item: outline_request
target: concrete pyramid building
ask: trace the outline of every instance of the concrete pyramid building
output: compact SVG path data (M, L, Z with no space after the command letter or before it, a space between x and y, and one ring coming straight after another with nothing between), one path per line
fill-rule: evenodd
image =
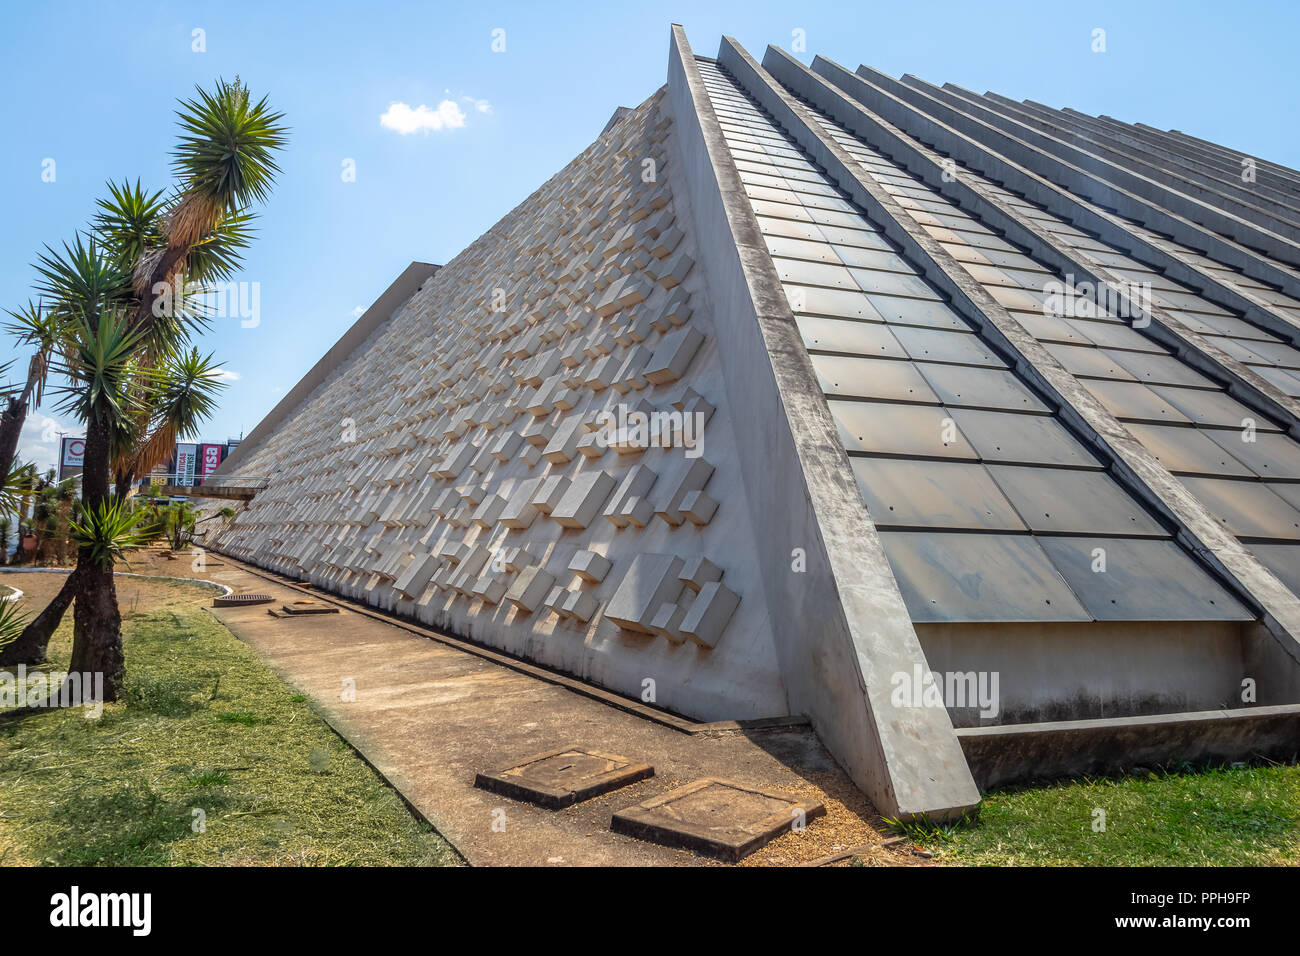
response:
M265 476L269 482L212 542L218 551L703 721L805 714L833 755L885 815L948 817L978 805L978 785L1132 764L1295 753L1300 710L1300 174L1183 135L814 60L811 69L771 47L760 64L728 37L715 58L697 57L674 27L665 86L634 110L620 110L590 147L454 260L441 267L414 263L229 458L217 476Z

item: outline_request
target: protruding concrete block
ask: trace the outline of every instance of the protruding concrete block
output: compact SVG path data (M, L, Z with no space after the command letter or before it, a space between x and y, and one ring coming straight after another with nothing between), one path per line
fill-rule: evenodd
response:
M645 368L644 376L650 382L656 385L667 384L682 378L704 339L703 333L693 327L686 327L675 331L665 337L656 349L653 356Z
M650 625L651 631L675 644L683 644L687 638L681 633L681 625L688 607L683 603L665 603L660 605L653 618Z
M421 558L417 557L406 569L402 576L398 578L394 586L399 591L410 598L417 598L423 593L434 573L442 562L444 558L437 554L430 553Z
M554 396L560 388L561 374L556 374L539 386L526 401L525 410L534 417L543 418L552 413Z
M679 288L672 291L668 298L655 314L652 324L658 330L665 333L669 332L674 328L684 325L689 319L692 311L689 306L689 298L685 290Z
M456 477L466 470L477 453L478 449L466 440L452 449L444 458L434 472L444 479L451 479Z
M533 498L533 503L538 511L546 515L552 514L553 510L564 498L569 489L571 483L568 477L556 474L548 476L542 479Z
M562 602L562 606L566 616L584 623L588 622L595 613L598 607L598 603L594 596L588 592L572 590L567 592Z
M623 510L630 499L645 496L656 480L656 474L644 464L637 464L625 475L607 504L603 515L619 528L628 526L628 519Z
M501 495L491 494L484 497L474 514L472 519L473 523L485 529L491 528L497 522L505 507L506 501Z
M512 460L517 454L523 443L522 436L516 431L504 431L496 440L492 446L491 456L497 461L504 464Z
M720 581L724 571L702 554L687 560L679 576L685 585L693 591L698 593L704 585L716 581Z
M686 519L681 510L685 497L692 492L703 490L713 473L714 467L703 458L687 459L686 464L682 467L670 489L667 499L656 512L664 521L673 526L679 526Z
M504 548L501 555L501 561L507 570L517 574L536 563L536 557L527 550L519 547Z
M606 607L605 616L624 629L642 633L654 634L650 627L661 604L675 602L683 587L678 577L683 567L683 560L673 555L643 553L636 556L629 565L617 589Z
M583 384L592 391L599 392L609 387L613 382L619 366L616 356L607 355L594 363L586 373L586 377Z
M652 504L648 498L636 496L627 499L620 514L627 519L628 524L637 528L643 529L648 526L655 513Z
M715 580L703 586L682 623L681 632L701 646L712 648L717 645L738 605L740 596Z
M471 588L472 594L482 600L485 604L496 605L501 601L508 589L503 575L493 570L490 568L481 575Z
M578 550L568 564L568 569L589 583L599 583L604 580L611 566L609 559L593 551Z
M718 508L718 502L703 491L692 491L682 500L681 513L694 524L701 527L707 525L712 519Z
M556 433L556 425L547 420L538 418L528 423L522 434L523 439L530 444L544 449Z
M651 244L650 251L656 258L665 259L674 251L684 235L681 229L675 226L660 233L658 239Z
M555 578L538 565L522 569L506 593L505 598L521 611L530 614L541 608L554 585Z
M694 260L680 249L659 265L657 280L661 286L667 289L671 289L681 284L694 266Z
M590 431L583 434L578 443L577 449L580 454L592 461L598 460L604 456L607 450L604 437L600 431Z
M520 482L516 485L499 517L501 524L513 530L522 530L531 526L539 512L532 501L541 483L541 479L528 479Z
M569 593L567 589L562 586L554 586L550 590L544 602L544 607L553 612L562 619L568 618L569 614L564 605Z
M543 458L555 465L566 464L573 460L577 452L577 446L582 434L580 428L581 422L572 418L561 423L543 451Z
M575 477L563 496L550 512L550 517L565 527L585 529L594 521L615 485L614 479L604 471L590 471Z
M474 546L457 567L457 573L450 583L450 588L471 597L471 588L493 553L488 548L481 546Z
M611 381L612 386L620 392L625 394L645 388L647 384L647 379L644 372L653 355L649 350L643 347L637 346L630 350Z

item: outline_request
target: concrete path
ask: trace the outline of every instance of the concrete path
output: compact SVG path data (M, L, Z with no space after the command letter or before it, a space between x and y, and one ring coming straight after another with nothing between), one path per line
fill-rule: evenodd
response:
M322 715L473 865L695 865L712 863L687 851L672 850L609 832L611 813L701 777L722 776L750 786L778 789L823 801L829 812L801 833L788 833L744 861L748 865L790 865L812 861L842 850L865 846L861 854L876 866L923 863L904 845L882 847L889 836L868 802L846 778L807 727L739 728L637 714L640 705L474 648L420 626L394 620L223 557L212 556L206 573L191 575L188 559L167 561L154 551L145 573L201 577L243 592L271 593L276 604L211 610L234 634L254 648L282 678L312 698ZM655 777L560 811L545 810L474 788L476 772L502 769L535 754L570 745L583 746L653 764ZM305 596L338 604L341 613L290 618L270 616L267 609ZM347 689L355 687L355 701L344 700Z

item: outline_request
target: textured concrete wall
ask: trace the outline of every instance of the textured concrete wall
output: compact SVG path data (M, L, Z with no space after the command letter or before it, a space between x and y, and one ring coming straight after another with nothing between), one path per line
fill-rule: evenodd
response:
M679 219L670 180L673 132L657 96L622 116L575 161L452 261L320 383L230 470L272 476L272 483L215 543L233 554L696 718L728 719L776 716L789 712L758 563L760 527L752 526L736 448L735 407L730 400L695 236ZM602 412L676 415L685 429L656 436L614 433L602 423Z

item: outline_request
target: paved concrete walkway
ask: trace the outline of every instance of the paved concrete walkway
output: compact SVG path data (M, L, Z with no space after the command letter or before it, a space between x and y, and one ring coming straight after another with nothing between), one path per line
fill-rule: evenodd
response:
M235 635L253 647L284 679L314 700L323 716L473 865L697 865L711 862L686 851L663 848L609 832L611 813L703 776L722 776L747 785L784 790L823 801L829 812L802 832L786 834L748 858L747 865L797 865L857 846L874 865L922 863L904 846L881 847L888 836L868 802L835 765L808 727L732 728L638 715L639 705L463 644L424 628L387 619L364 608L314 591L310 596L340 605L339 614L287 618L270 616L267 608L304 597L304 588L226 558L213 556L206 573L191 576L188 559L169 561L154 553L144 573L202 577L244 592L270 593L276 604L211 610ZM653 764L655 777L560 811L545 810L474 788L476 772L501 769L531 755L570 745L583 746ZM355 701L344 700L347 688L355 688Z

